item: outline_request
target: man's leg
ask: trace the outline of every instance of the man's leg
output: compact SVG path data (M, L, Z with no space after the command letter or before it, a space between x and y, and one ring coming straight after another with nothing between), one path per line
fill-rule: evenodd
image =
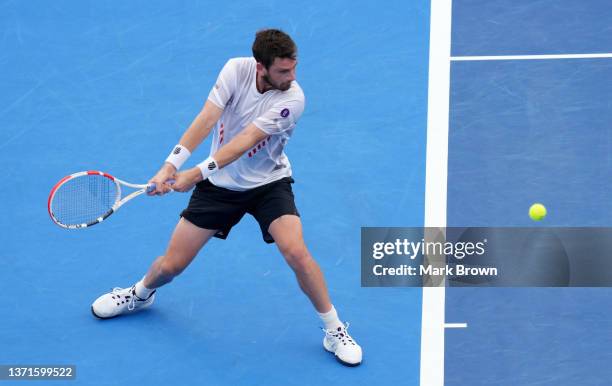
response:
M267 230L273 238L283 256L294 272L301 288L311 301L325 325L325 336L322 344L326 350L335 354L336 358L342 363L349 366L358 366L362 360L362 349L347 332L348 323L345 327L340 320L335 309L331 303L323 275L317 263L312 257L306 247L303 239L301 221L297 215L283 215L272 222Z
M191 223L183 218L181 218L174 231L165 254L157 258L150 267L142 282L145 287L152 290L160 287L172 281L174 277L178 276L193 260L199 251L217 231L200 228Z
M307 249L303 239L301 222L299 217L294 215L285 215L278 218L271 223L268 230L288 264L293 270L296 276L301 289L308 297L316 309L320 313L328 313L332 308L328 292L323 275L317 263L312 257Z
M200 228L181 217L174 231L165 254L157 258L151 266L145 277L130 288L116 288L110 293L100 296L92 305L92 312L97 318L106 319L148 307L153 302L155 289L171 281L186 268L209 239L214 235L217 231Z

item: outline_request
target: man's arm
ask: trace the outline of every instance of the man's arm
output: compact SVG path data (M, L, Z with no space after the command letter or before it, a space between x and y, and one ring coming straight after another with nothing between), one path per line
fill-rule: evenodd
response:
M182 145L188 148L191 153L193 153L197 147L209 134L213 127L221 117L223 110L211 102L207 100L204 107L196 117L190 126L182 136L179 142Z
M187 148L192 153L209 134L212 129L224 111L211 102L207 100L203 108L180 139L179 144ZM177 171L174 165L166 161L157 173L148 183L156 183L156 190L148 194L150 195L159 194L164 194L171 190L171 187L165 182L173 176Z
M219 169L231 163L239 158L248 150L267 137L268 135L257 127L255 124L251 123L227 144L219 149L213 156L213 157L217 162Z
M241 157L244 153L268 136L268 134L259 129L255 124L251 123L227 144L223 146L212 156L220 169ZM175 191L184 192L190 190L195 184L203 179L200 169L196 167L174 175L175 181L172 187Z

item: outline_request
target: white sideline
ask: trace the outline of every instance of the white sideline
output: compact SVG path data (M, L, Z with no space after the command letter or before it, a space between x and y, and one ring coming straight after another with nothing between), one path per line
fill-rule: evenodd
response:
M448 141L449 105L452 0L431 0L429 63L426 163L425 208L425 227L446 227ZM444 342L445 320L445 290L443 281L441 287L423 287L422 300L420 386L444 386Z

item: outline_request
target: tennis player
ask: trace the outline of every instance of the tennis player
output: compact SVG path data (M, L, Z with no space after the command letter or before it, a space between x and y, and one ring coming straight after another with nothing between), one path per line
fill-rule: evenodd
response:
M93 301L92 312L96 317L105 319L135 312L151 305L155 297L156 289L170 282L186 268L211 237L226 238L232 228L247 213L255 217L260 226L263 239L268 243L275 243L295 274L300 287L310 300L324 324L323 346L345 365L356 366L362 362L362 349L347 332L348 324L342 323L330 299L321 270L310 254L303 240L300 217L294 201L291 166L284 149L304 109L305 97L296 80L297 48L290 36L280 30L268 29L257 32L252 48L253 57L230 59L224 66L201 111L173 149L160 170L149 182L157 184L156 190L150 194L162 195L170 191L186 192L195 187L187 208L183 211L164 255L157 258L142 279L129 288L117 288ZM179 172L180 168L200 143L212 132L213 136L210 156L194 168Z

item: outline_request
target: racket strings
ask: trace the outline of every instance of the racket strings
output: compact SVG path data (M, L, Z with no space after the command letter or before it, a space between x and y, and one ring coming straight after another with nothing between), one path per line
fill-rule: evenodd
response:
M110 179L106 177L98 175L86 175L71 179L62 184L55 193L51 206L51 210L57 221L65 225L75 225L92 223L110 211L117 199L118 189L116 183Z

